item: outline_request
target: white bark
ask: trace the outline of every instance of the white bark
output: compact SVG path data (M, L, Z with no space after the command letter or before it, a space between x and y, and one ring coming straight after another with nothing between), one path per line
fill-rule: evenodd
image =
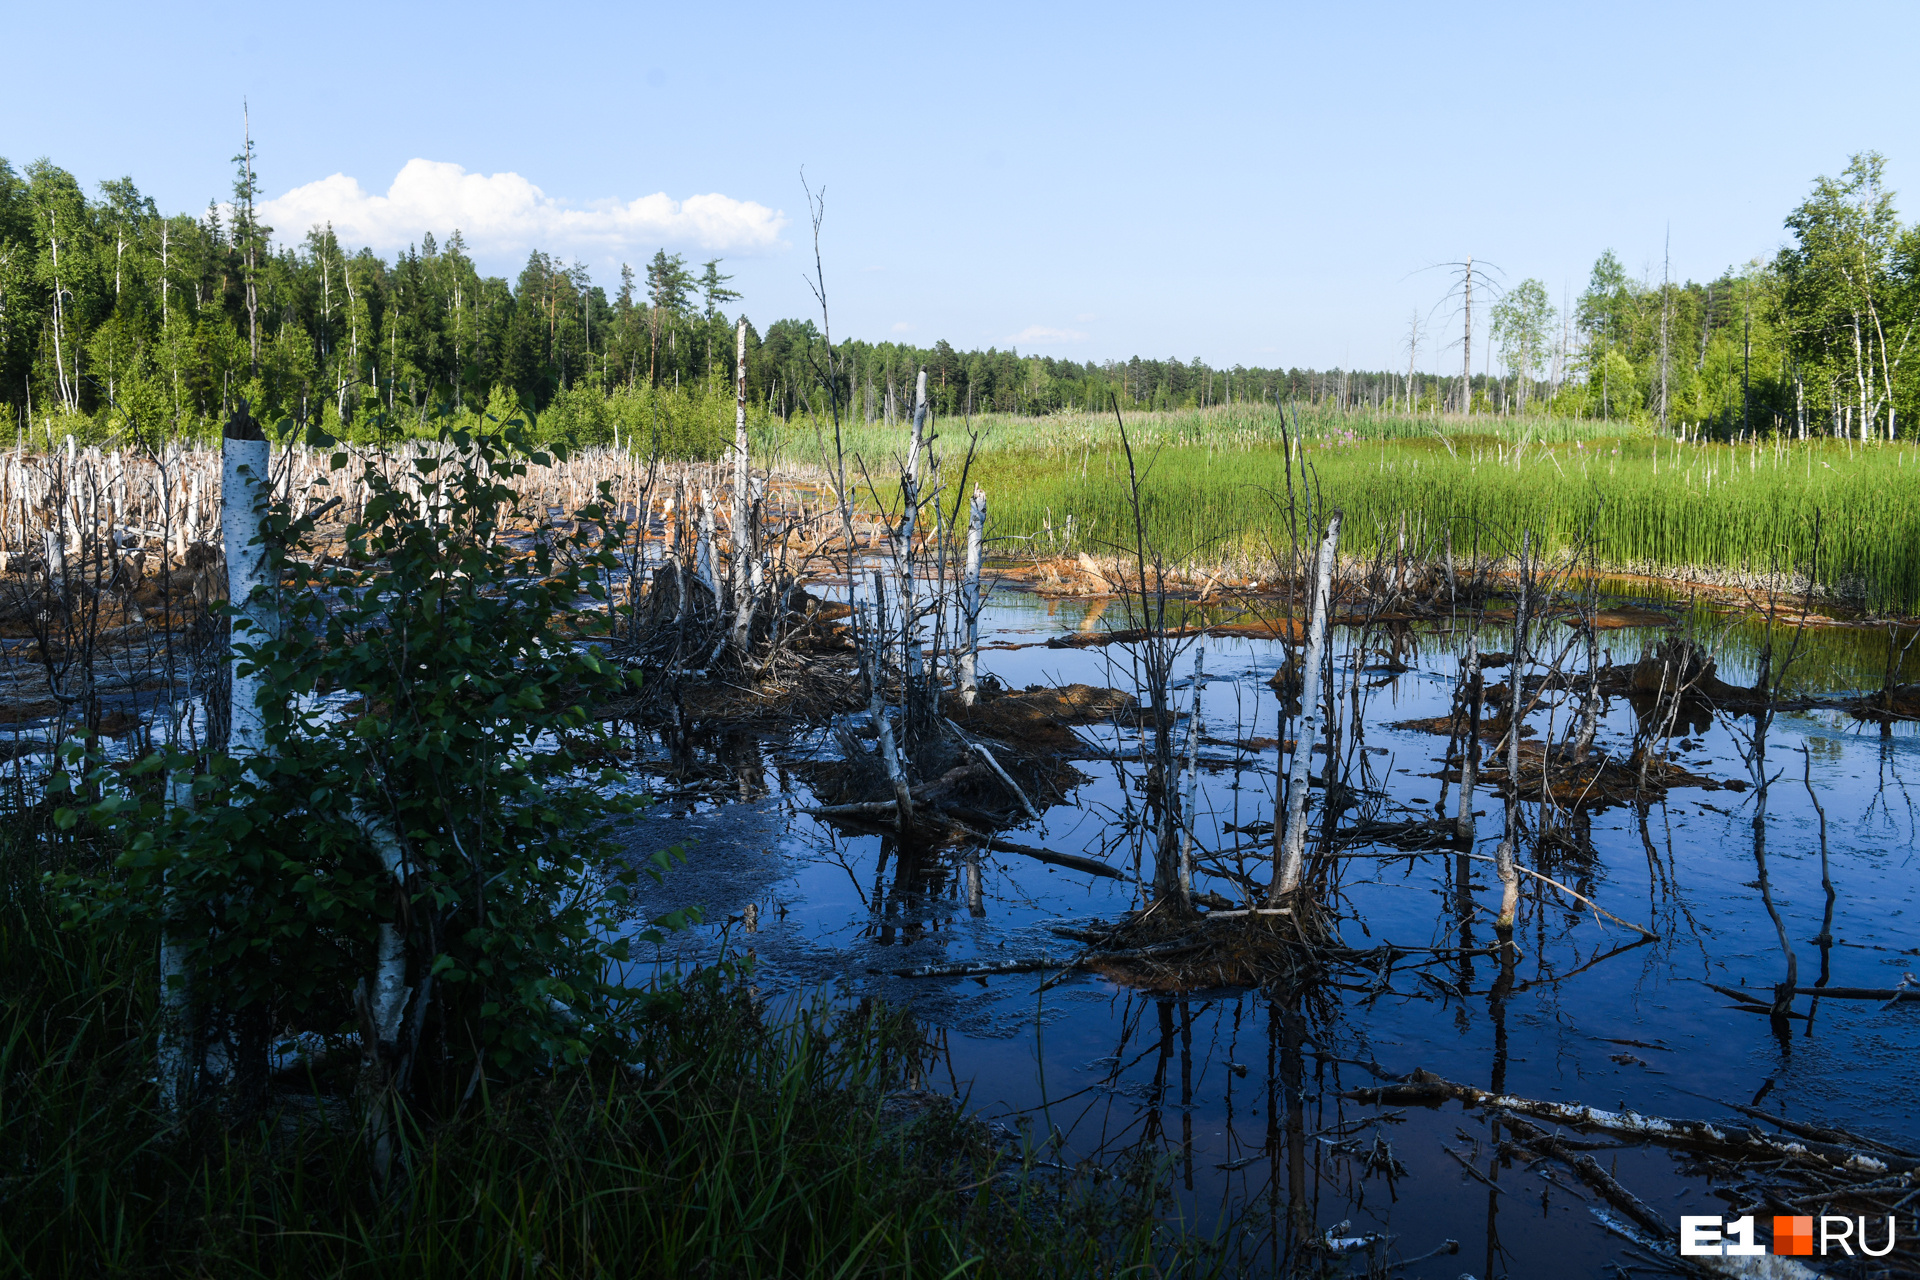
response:
M406 949L404 936L398 927L390 923L379 924L374 981L370 1000L377 1039L381 1044L397 1043L400 1027L412 990L405 984L406 966Z
M44 553L47 565L47 572L54 590L64 590L66 579L66 568L64 538L57 529L50 527L43 532Z
M1509 683L1509 710L1506 740L1508 793L1504 833L1495 855L1497 871L1503 887L1502 907L1496 922L1496 930L1511 931L1517 911L1519 894L1519 877L1516 860L1519 837L1519 745L1525 710L1524 683L1526 635L1529 609L1530 532L1523 531L1520 565L1520 589L1516 607L1516 627Z
M912 798L885 698L885 603L883 574L876 568L873 575L875 592L875 625L871 632L875 639L869 670L870 689L869 716L875 730L882 763L895 797L897 818L900 831L905 834L912 822Z
M738 323L736 337L736 411L733 466L732 521L732 583L734 594L734 617L731 642L736 653L744 657L748 648L756 594L757 541L752 528L752 496L750 492L749 448L746 420L746 321L743 316Z
M277 614L265 589L272 585L267 551L259 529L268 503L270 446L267 441L226 438L223 442L222 527L230 603L234 610L232 640L235 645L262 643L277 634ZM266 751L265 718L258 699L264 685L264 674L257 671L242 674L243 659L237 654L231 659L232 685L228 754L240 757L261 755Z
M157 1057L157 1073L161 1106L168 1115L177 1115L189 1105L194 1087L193 1060L192 990L176 892L171 882L175 873L170 870L164 896L164 921L159 953L161 1020ZM176 773L168 782L168 805L181 810L192 808L191 772ZM178 751L183 707L176 705L171 718L173 745Z
M903 513L898 536L897 560L900 583L901 632L903 675L906 685L905 703L910 706L920 687L921 665L918 637L918 611L913 562L919 501L919 462L928 408L926 396L927 378L923 368L917 379L912 441L903 480Z
M1303 870L1309 769L1313 745L1325 721L1320 695L1329 621L1331 582L1343 513L1334 510L1318 553L1311 590L1310 615L1302 681L1302 711L1297 730L1289 778L1287 802L1288 809L1280 863L1268 894L1269 905L1276 905L1299 889Z
M960 660L959 696L962 705L973 706L977 696L977 659L979 644L979 617L982 606L980 586L983 538L987 510L985 491L976 484L973 490L966 548L966 558L962 589L962 605L965 641Z
M712 593L717 603L719 597L718 580L714 560L714 525L711 492L703 487L701 493L695 554L695 575Z
M1041 820L1041 814L1024 791L993 755L989 749L980 743L967 740L961 735L969 749L982 760L1016 799L1030 818L1036 821ZM958 734L958 726L953 726Z

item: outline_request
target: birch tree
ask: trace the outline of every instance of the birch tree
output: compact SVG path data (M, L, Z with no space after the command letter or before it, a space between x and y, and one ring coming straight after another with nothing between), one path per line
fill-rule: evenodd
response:
M1911 280L1899 279L1914 260L1914 232L1901 230L1891 191L1884 186L1885 159L1877 152L1856 153L1838 179L1823 176L1815 181L1812 194L1785 219L1796 242L1780 253L1779 268L1785 285L1783 301L1800 356L1839 383L1857 424L1858 438L1869 439L1885 416L1887 436L1897 433L1893 409L1896 376L1912 338L1916 318Z
M1549 339L1557 320L1543 282L1529 277L1508 291L1491 309L1492 333L1515 384L1518 411L1524 412L1528 401L1530 380L1544 367Z

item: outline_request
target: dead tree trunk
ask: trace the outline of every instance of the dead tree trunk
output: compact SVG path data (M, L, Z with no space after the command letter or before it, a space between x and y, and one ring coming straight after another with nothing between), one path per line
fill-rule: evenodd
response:
M1461 780L1455 829L1457 839L1468 844L1474 841L1476 832L1473 805L1479 759L1481 715L1484 693L1484 681L1479 659L1477 631L1469 633L1465 662L1462 695L1465 704L1466 730L1462 746Z
M1287 814L1280 861L1268 893L1268 905L1278 906L1300 888L1304 858L1309 766L1313 743L1324 721L1321 688L1329 622L1331 583L1343 513L1336 509L1331 515L1324 540L1319 548L1312 585L1306 652L1302 673L1301 716L1298 724L1286 796Z
M750 486L749 447L746 423L746 321L743 316L737 326L736 405L733 468L731 563L734 615L730 643L738 656L745 658L748 648L756 599L754 572L758 554L757 538L753 526Z
M1519 842L1520 770L1520 737L1525 708L1524 679L1530 585L1530 533L1523 532L1509 694L1508 724L1506 737L1508 782L1503 838L1496 851L1497 871L1502 884L1502 904L1495 927L1505 937L1510 937L1518 907L1519 877L1516 861Z
M884 575L877 569L873 573L875 622L869 633L872 639L870 656L866 658L869 668L869 716L874 729L882 763L895 799L898 828L904 841L911 826L913 817L913 800L904 762L901 757L885 695L885 656L888 645Z
M919 630L919 604L915 576L915 543L920 502L919 470L928 410L926 373L922 369L917 378L912 441L902 481L903 511L898 533L897 552L901 623L901 671L906 738L910 746L923 740L931 728L931 690L924 688Z
M977 659L979 643L979 617L982 606L980 585L983 538L987 511L985 491L976 484L972 495L962 592L962 607L965 636L960 660L959 695L962 705L972 706L977 696Z

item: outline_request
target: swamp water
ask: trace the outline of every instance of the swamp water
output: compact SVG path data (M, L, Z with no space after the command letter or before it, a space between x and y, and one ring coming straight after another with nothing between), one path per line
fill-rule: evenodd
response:
M708 923L668 939L660 958L668 966L750 954L755 987L769 998L872 995L911 1010L930 1036L927 1089L958 1095L976 1116L1020 1131L1045 1160L1123 1162L1145 1152L1167 1163L1183 1220L1230 1249L1230 1271L1277 1274L1515 1277L1603 1276L1650 1260L1597 1219L1607 1204L1553 1163L1503 1162L1485 1112L1348 1102L1340 1093L1377 1082L1362 1062L1544 1100L1730 1123L1750 1099L1793 1119L1827 1123L1910 1148L1920 1142L1920 1004L1798 998L1789 1035L1704 984L1769 990L1785 973L1780 944L1756 884L1752 791L1675 789L1663 801L1606 808L1579 820L1591 856L1521 850L1521 861L1660 935L1652 943L1524 876L1512 982L1488 955L1417 969L1414 956L1370 986L1346 976L1291 998L1238 987L1145 992L1082 971L959 978L892 976L922 964L1074 957L1081 949L1048 929L1116 919L1142 903L1137 885L984 851L985 914L972 914L952 855L902 865L882 836L847 836L799 811L815 802L791 766L838 751L826 734L791 742L740 732L692 747L708 786L659 801L626 837L637 853L684 844L690 859L650 893L652 910L703 903ZM1920 883L1915 862L1920 736L1822 710L1780 714L1769 737L1768 873L1804 986L1891 988L1920 967ZM1272 821L1277 753L1229 744L1277 735L1278 699L1268 685L1284 654L1272 640L1208 638L1196 840L1203 850L1271 842L1225 829ZM1343 941L1353 946L1489 946L1501 889L1490 862L1380 850L1342 861L1332 906ZM1447 739L1391 724L1448 714L1458 670L1455 639L1425 630L1411 671L1352 670L1351 636L1335 632L1339 687L1363 686L1365 778L1383 819L1433 817ZM1092 605L996 590L982 615L983 639L1036 646L983 652L980 667L1011 688L1076 683L1134 689L1130 656L1119 646L1056 650L1036 643L1081 628ZM1085 783L1010 838L1132 867L1122 833L1139 765L1087 761ZM1750 1200L1691 1167L1686 1154L1647 1146L1600 1154L1616 1179L1676 1225L1681 1214L1722 1214ZM1788 682L1794 692L1878 689L1886 665L1880 634L1810 628ZM1711 778L1747 780L1740 737L1754 722L1681 718L1672 758ZM1695 616L1730 684L1751 684L1760 641L1756 624ZM1635 733L1633 708L1611 699L1595 747L1623 759ZM1823 947L1819 817L1801 780L1805 769L1827 814L1832 944ZM1616 664L1631 662L1664 631L1630 628L1601 634ZM1500 838L1502 802L1482 788L1477 852L1489 855ZM1333 1255L1312 1245L1330 1231L1343 1238L1381 1233L1391 1240ZM1090 747L1128 750L1136 735L1101 726L1077 730ZM1557 740L1572 714L1572 700L1529 721ZM1176 668L1176 706L1191 707L1192 648ZM1195 887L1241 898L1232 882L1201 873ZM1453 1239L1460 1251L1399 1268ZM1557 649L1568 630L1556 625L1535 644ZM1246 871L1263 885L1270 870L1254 852ZM1511 642L1489 627L1483 649Z

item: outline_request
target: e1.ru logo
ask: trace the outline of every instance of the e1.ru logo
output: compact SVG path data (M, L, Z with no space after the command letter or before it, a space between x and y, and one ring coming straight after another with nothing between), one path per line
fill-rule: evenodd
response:
M1815 1256L1815 1218L1808 1216L1775 1216L1772 1220L1772 1251L1756 1242L1754 1220L1750 1215L1727 1223L1719 1216L1682 1216L1679 1253L1685 1256L1755 1256L1760 1255ZM1855 1243L1865 1256L1887 1256L1895 1246L1895 1219L1887 1217L1885 1246L1875 1250L1867 1244L1868 1219L1824 1215L1818 1219L1818 1254L1825 1257L1831 1246L1852 1257Z

